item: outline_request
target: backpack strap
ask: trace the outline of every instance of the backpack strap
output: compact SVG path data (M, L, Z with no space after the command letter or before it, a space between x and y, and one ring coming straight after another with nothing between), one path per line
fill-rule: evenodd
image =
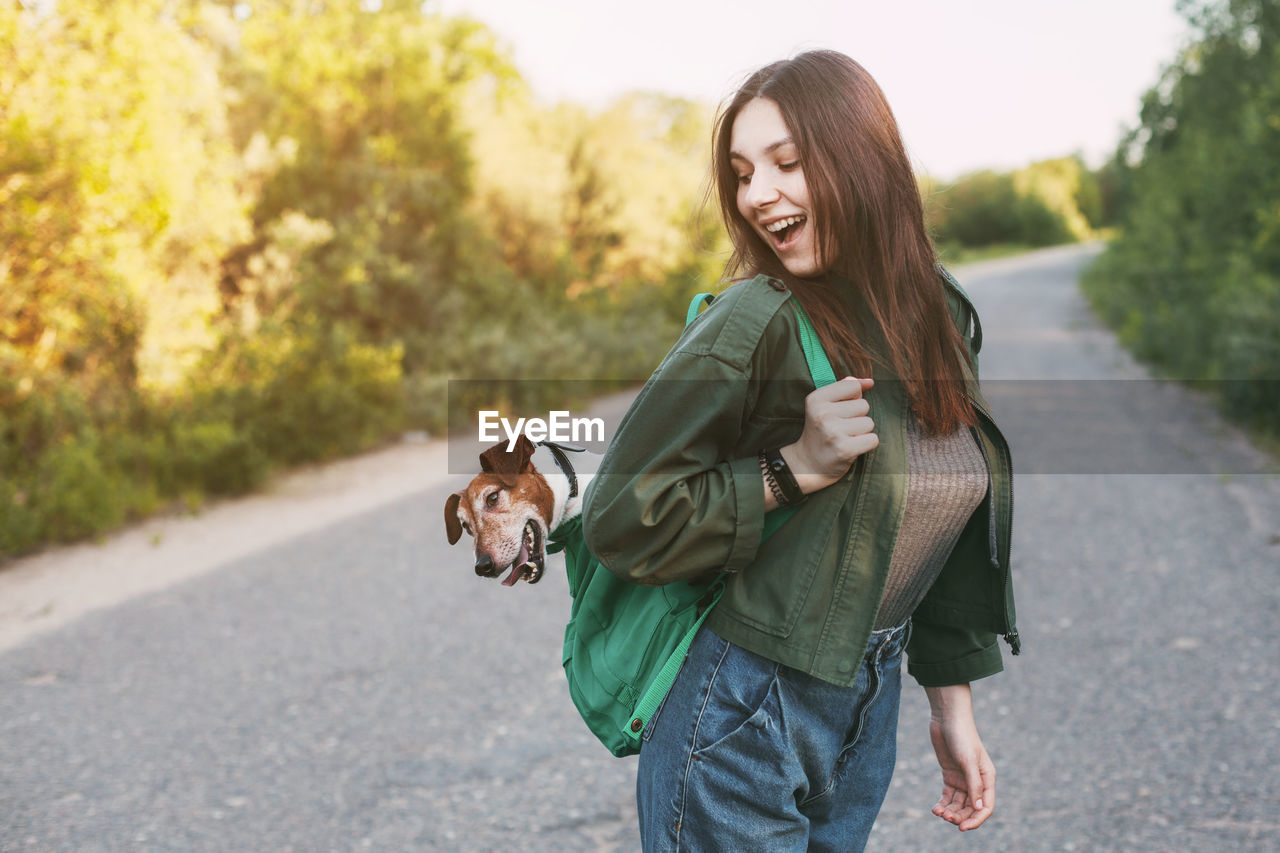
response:
M635 706L630 722L622 734L637 747L644 727L670 690L698 631L724 591L725 581L722 573L712 584L703 600L704 604L696 621L685 634ZM801 341L815 386L820 387L835 381L835 374L810 321L793 294L792 303L800 322ZM797 507L780 507L766 514L762 535L763 543L793 515ZM711 292L697 294L691 302L687 313L686 326L695 319L705 305L709 305L715 298Z
M799 301L793 295L792 299L794 308L800 321L800 334L805 356L815 387L819 388L836 381L836 376L815 329Z
M836 382L835 372L821 344L820 338L803 308L793 292L790 297L790 301L799 321L801 343L815 388ZM767 541L796 511L797 506L775 508L765 514L761 542ZM687 313L686 326L698 316L704 305L710 305L716 297L708 291L693 296ZM692 632L686 639L692 641Z
M724 592L725 584L723 574L713 582L707 594L700 603L701 611L696 621L684 635L648 688L644 692L634 709L631 723L623 733L638 745L644 726L670 691L691 645L703 623Z
M704 305L709 306L716 296L711 292L703 292L694 296L690 303L687 313L686 320L686 327L697 317Z

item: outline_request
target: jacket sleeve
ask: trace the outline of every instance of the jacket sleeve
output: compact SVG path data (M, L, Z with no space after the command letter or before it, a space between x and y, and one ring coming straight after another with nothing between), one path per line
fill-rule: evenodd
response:
M598 471L584 491L583 528L588 547L607 569L622 577L649 584L702 579L721 570L738 571L753 560L760 541L764 514L763 482L756 457L735 455L749 394L749 367L718 358L715 353L679 350L670 353L638 395L613 438Z
M912 631L907 649L908 671L922 687L940 687L971 682L1001 672L1003 664L997 636L992 632L943 625L913 616Z

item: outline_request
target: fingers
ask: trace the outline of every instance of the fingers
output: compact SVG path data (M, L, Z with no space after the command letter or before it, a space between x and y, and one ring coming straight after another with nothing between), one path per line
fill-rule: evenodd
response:
M978 762L970 761L965 768L966 786L975 809L981 810L984 805L982 794L985 789L981 776L981 770Z
M975 810L969 801L967 793L964 789L944 786L943 792L939 801L932 810L935 815L953 824L959 826L971 816Z
M869 377L865 378L859 378L851 376L847 376L835 384L847 384L858 383L857 393L860 395L871 389L874 384L874 379Z
M818 475L832 482L844 475L857 457L877 448L880 440L874 432L876 424L868 415L871 406L861 395L874 384L872 380L847 377L810 392L805 401L805 429L795 446L794 460L788 460L797 474Z
M862 397L863 384L871 381L848 378L811 392L806 400L806 420L827 423L825 431L835 435L859 435L874 430L874 422L867 416L870 411L870 403Z
M942 793L937 803L933 806L932 813L937 816L946 819L946 812L951 803L957 791L949 786L944 785Z
M993 812L995 804L995 769L989 758L984 751L980 760L981 766L979 774L980 778L970 790L976 792L973 804L975 808L973 812L962 819L958 827L962 831L979 828Z
M861 397L818 404L818 409L823 414L837 416L844 419L852 419L866 416L870 410L870 402Z
M874 380L869 378L863 379L852 377L846 377L815 390L812 394L817 395L818 399L831 401L855 399L859 398L874 385Z
M846 465L858 457L878 447L879 441L878 435L871 431L872 425L868 424L864 431L860 431L856 434L849 435L839 440L838 445Z
M985 752L966 770L963 782L958 781L954 784L944 783L941 797L931 810L933 814L957 826L960 831L968 831L980 827L993 813L995 805L995 769Z

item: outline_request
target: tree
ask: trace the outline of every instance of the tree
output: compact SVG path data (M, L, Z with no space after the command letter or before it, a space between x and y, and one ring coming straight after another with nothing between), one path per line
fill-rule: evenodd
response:
M217 306L211 272L225 244L242 236L247 225L232 177L238 165L225 134L225 106L214 57L185 34L157 0L125 0L105 5L79 0L62 0L53 11L0 6L0 41L5 57L0 75L0 317L5 340L30 366L62 372L96 394L131 388L136 380L170 384L210 339L206 320Z
M1085 284L1096 306L1138 352L1176 376L1214 381L1234 411L1263 424L1280 422L1280 398L1273 383L1280 375L1280 232L1280 86L1280 4L1274 0L1229 0L1203 4L1181 3L1179 8L1192 25L1193 39L1144 97L1139 125L1114 159L1133 164L1128 183L1133 197L1122 219L1122 236L1104 256Z
M283 0L257 0L241 26L239 41L226 58L229 77L242 99L232 116L238 143L249 148L255 138L266 139L265 150L285 152L262 182L253 213L254 235L229 256L223 291L229 309L246 296L239 271L269 248L282 220L299 213L332 234L297 257L290 311L347 325L365 341L383 344L404 343L407 367L431 363L438 339L456 324L461 303L454 290L469 279L465 243L476 238L474 225L464 214L472 187L467 139L458 120L461 100L469 87L487 82L496 85L515 74L486 28L472 21L423 13L420 3L388 0L377 8L355 3L300 4Z

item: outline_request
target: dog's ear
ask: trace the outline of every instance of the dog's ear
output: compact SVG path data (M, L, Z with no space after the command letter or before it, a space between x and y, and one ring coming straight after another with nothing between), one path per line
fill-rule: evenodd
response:
M520 434L513 450L507 452L505 443L499 443L480 454L482 471L494 474L508 487L515 486L519 474L534 472L530 459L536 447L526 435Z
M446 500L444 513L445 517L446 530L449 544L456 544L462 534L462 528L458 516L460 501L463 495L459 492L451 494Z

